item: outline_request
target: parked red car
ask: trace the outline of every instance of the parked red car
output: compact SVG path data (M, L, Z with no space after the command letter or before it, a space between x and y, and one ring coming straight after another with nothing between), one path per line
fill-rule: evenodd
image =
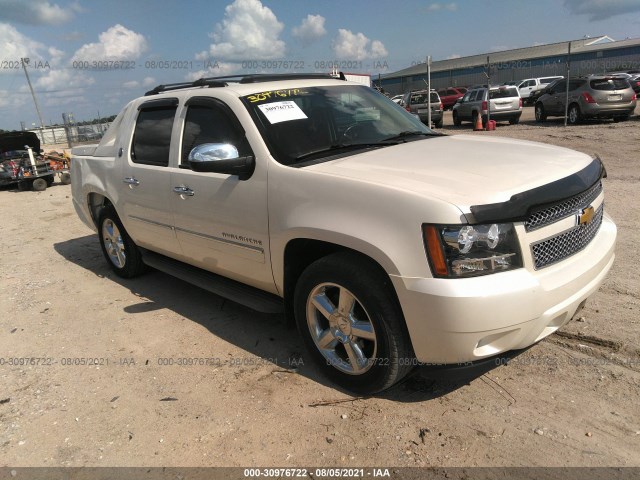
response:
M451 109L458 99L464 96L467 91L467 89L463 87L449 87L449 88L437 90L443 104L444 110Z

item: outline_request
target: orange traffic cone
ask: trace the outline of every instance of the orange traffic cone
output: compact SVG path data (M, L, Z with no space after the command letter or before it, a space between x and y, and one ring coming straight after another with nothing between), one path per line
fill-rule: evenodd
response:
M477 112L475 125L474 127L474 131L482 131L484 130L482 122L482 116L479 112L478 114Z

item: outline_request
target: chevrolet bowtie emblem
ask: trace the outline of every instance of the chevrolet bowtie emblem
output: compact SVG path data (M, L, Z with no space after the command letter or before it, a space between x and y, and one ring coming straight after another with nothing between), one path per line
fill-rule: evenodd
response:
M582 211L578 216L578 224L581 225L585 225L591 222L594 216L595 212L593 206L590 206L586 208L582 210Z

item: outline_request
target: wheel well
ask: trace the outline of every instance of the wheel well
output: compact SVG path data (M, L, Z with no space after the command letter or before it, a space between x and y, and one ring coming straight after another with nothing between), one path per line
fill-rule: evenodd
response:
M107 206L112 205L111 201L106 197L100 194L96 193L90 193L88 196L87 201L93 222L97 226L99 216L102 209Z
M362 253L344 246L323 241L311 239L293 239L286 245L284 256L284 287L285 315L288 323L294 325L293 298L296 284L301 274L309 265L323 257L339 252L349 252L369 262L377 268L381 274L388 278L388 275L384 269L376 260ZM399 307L399 302L394 288L390 283L394 297Z

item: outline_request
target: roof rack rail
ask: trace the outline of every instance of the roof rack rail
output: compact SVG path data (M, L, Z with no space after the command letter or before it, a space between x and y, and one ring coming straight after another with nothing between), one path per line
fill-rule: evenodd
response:
M216 88L228 86L228 81L240 83L244 84L274 81L300 79L336 79L347 80L341 71L338 77L329 74L315 73L283 74L261 74L235 75L201 78L192 82L184 82L169 84L162 84L145 93L145 96L155 95L163 92L188 88L203 87Z

